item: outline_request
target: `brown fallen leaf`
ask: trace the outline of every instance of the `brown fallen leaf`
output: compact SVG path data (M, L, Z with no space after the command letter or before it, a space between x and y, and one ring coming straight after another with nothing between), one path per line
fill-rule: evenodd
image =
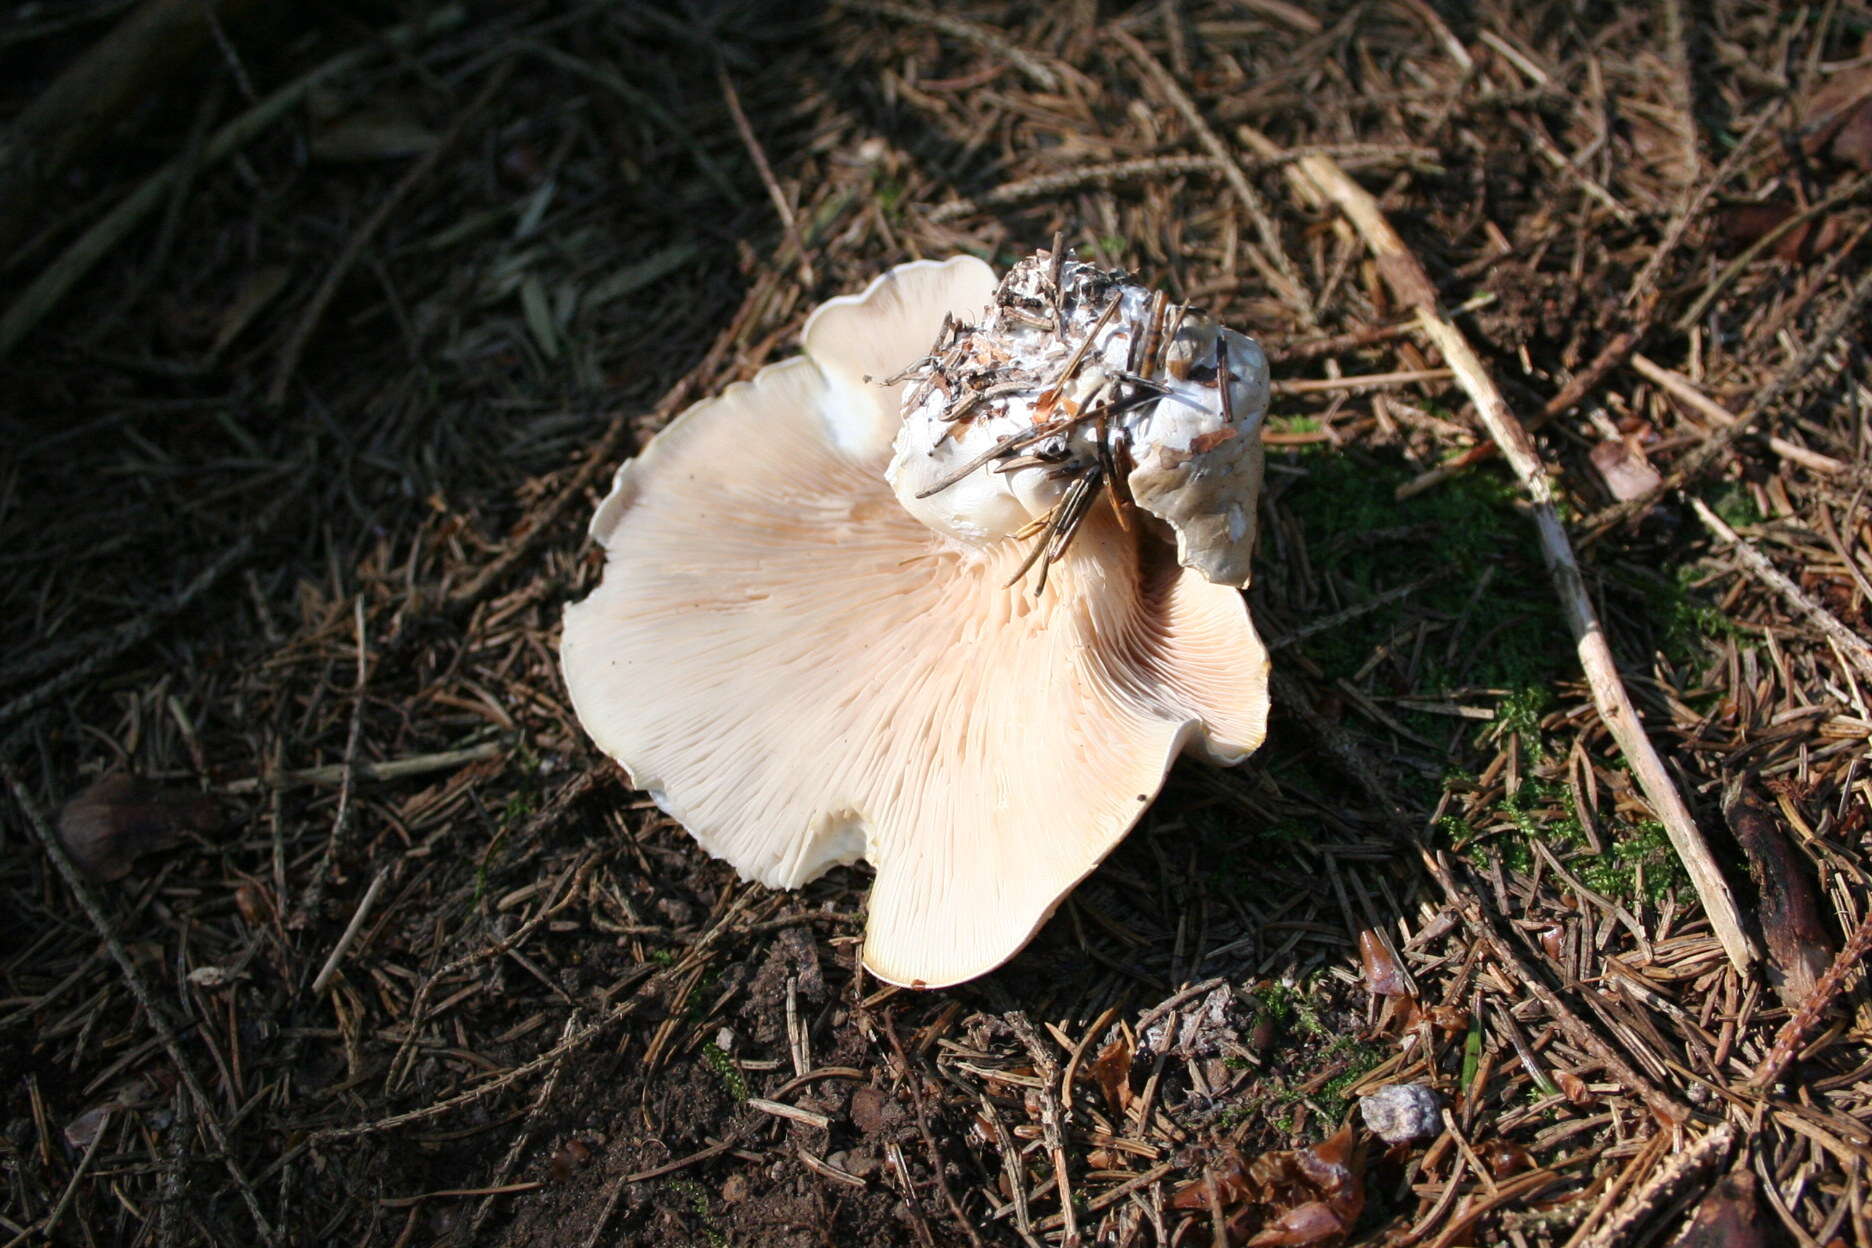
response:
M1804 111L1808 120L1802 134L1801 149L1807 156L1829 159L1841 165L1862 170L1872 169L1872 66L1858 65L1833 75L1805 101Z
M1369 928L1360 931L1358 941L1364 980L1368 992L1374 995L1403 996L1409 993L1408 983L1400 967L1379 932Z
M1269 1151L1246 1163L1238 1149L1226 1145L1204 1176L1181 1185L1171 1196L1173 1208L1196 1211L1208 1209L1212 1195L1224 1212L1229 1243L1263 1248L1328 1244L1346 1235L1364 1211L1363 1160L1349 1123L1328 1139L1306 1149Z
M1135 1054L1130 1038L1122 1033L1102 1049L1092 1063L1091 1073L1107 1104L1114 1114L1122 1115L1130 1106L1134 1098L1130 1082L1131 1071Z
M1293 1208L1247 1241L1251 1248L1275 1248L1279 1246L1319 1244L1345 1234L1349 1227L1340 1214L1323 1202L1312 1201Z
M1731 253L1740 251L1778 228L1802 210L1787 199L1774 199L1760 203L1727 205L1715 213L1716 228ZM1826 253L1839 241L1843 227L1836 216L1826 216L1816 220L1810 219L1792 227L1773 244L1772 255L1788 262L1809 262Z
M212 797L185 790L165 789L118 771L103 776L66 804L59 818L60 839L76 864L95 881L110 882L128 875L137 857L174 847L188 832L211 833L220 829L224 818Z
M1755 1175L1747 1169L1738 1169L1719 1179L1697 1207L1689 1223L1671 1244L1671 1248L1763 1248L1770 1240L1760 1220L1761 1205Z
M1760 901L1758 915L1767 948L1769 982L1784 1003L1794 1009L1807 1000L1832 959L1832 940L1821 918L1820 901L1811 868L1791 844L1778 819L1762 801L1747 791L1743 779L1734 777L1725 787L1721 804L1726 822L1746 855Z
M1590 455L1591 461L1615 499L1622 502L1646 495L1662 484L1662 477L1650 463L1635 437L1626 436L1603 441L1594 447Z

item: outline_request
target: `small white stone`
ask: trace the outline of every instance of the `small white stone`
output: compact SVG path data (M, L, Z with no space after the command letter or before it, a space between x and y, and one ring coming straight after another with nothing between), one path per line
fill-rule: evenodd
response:
M1387 1143L1394 1144L1435 1136L1441 1129L1441 1097L1424 1083L1386 1085L1365 1096L1360 1105L1361 1115L1367 1127Z

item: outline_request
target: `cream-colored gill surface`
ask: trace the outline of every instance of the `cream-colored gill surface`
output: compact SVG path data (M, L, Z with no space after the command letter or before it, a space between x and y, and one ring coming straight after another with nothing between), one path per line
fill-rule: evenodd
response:
M1204 736L1192 742L1192 748L1211 762L1227 765L1238 763L1259 747L1264 738L1269 704L1269 658L1255 629L1241 593L1228 585L1214 583L1197 569L1176 566L1168 547L1156 547L1147 563L1146 584L1168 581L1160 608L1167 653L1151 674L1169 688L1175 700L1194 709L1206 727Z
M967 324L983 319L999 282L990 266L976 257L963 255L944 261L917 261L893 267L859 294L835 298L820 306L807 321L802 334L804 349L825 371L838 402L834 433L843 449L856 456L886 455L901 423L899 407L902 386L883 386L884 380L905 371L929 353L946 313Z
M1200 686L1217 676L1231 647L1256 661L1239 594L1233 643L1225 601L1184 591L1173 567L1145 578L1133 539L1098 510L1037 600L1028 586L1003 587L1024 552L1012 541L974 557L949 546L902 511L882 480L880 462L853 459L827 435L820 373L804 359L774 368L689 413L624 473L626 500L603 527L609 562L599 590L567 612L561 660L578 714L597 742L711 851L768 885L794 886L862 854L877 868L865 960L883 979L939 986L983 973L1011 956L1136 821L1208 708L1240 741L1259 736L1259 709L1221 708ZM1200 639L1187 645L1168 631L1188 623ZM1239 677L1222 682L1237 694L1254 686Z

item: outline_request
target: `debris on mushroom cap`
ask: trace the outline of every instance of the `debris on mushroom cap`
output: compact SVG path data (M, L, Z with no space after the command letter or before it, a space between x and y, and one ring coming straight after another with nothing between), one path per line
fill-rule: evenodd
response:
M1270 395L1266 357L1254 340L1217 325L1201 312L1057 251L1023 259L1000 285L987 315L976 325L947 319L931 353L907 375L904 417L887 475L902 505L930 527L968 543L990 542L1039 525L1037 593L1043 588L1047 566L1069 542L1105 490L1122 517L1132 503L1170 527L1182 562L1219 584L1248 585L1262 470L1260 427Z
M1145 534L1144 516L1102 506L1079 515L1039 597L1017 583L1031 551L1017 535L945 533L905 508L886 479L917 367L945 327L982 320L998 285L985 263L965 257L894 268L860 295L831 300L807 321L804 357L776 365L683 413L620 471L592 526L608 557L600 587L566 613L560 661L577 715L600 747L710 851L766 885L791 887L864 857L876 868L863 961L882 980L933 988L981 975L1012 956L1136 822L1185 747L1226 765L1257 748L1265 729L1267 660L1239 591L1178 566L1172 545Z

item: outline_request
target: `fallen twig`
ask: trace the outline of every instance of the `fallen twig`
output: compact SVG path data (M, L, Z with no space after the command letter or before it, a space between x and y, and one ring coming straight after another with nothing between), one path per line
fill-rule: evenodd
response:
M1732 425L1718 431L1684 455L1660 484L1633 498L1604 508L1581 522L1578 529L1594 537L1649 510L1668 492L1679 489L1712 464L1742 437L1753 431L1755 424L1799 383L1841 336L1858 327L1865 305L1872 300L1872 272L1867 272L1814 333L1805 350L1760 391Z
M1639 1225L1679 1196L1689 1185L1725 1161L1735 1146L1737 1133L1732 1124L1725 1121L1686 1147L1675 1149L1640 1186L1625 1199L1590 1236L1581 1240L1579 1248L1613 1248L1633 1242Z
M1864 972L1866 958L1872 954L1872 913L1868 913L1839 951L1807 1000L1781 1027L1770 1050L1752 1074L1749 1081L1751 1087L1764 1092L1774 1084L1797 1055L1808 1034L1846 985L1848 978L1856 971Z
M503 738L464 748L380 762L358 761L350 770L356 779L387 781L432 773L498 757L513 747L513 741ZM267 789L287 789L308 785L342 784L347 770L343 763L320 766L240 779L221 786L216 791L226 794L245 794Z
M1633 352L1649 329L1649 313L1639 322L1616 335L1604 345L1596 356L1555 394L1524 427L1531 433L1564 414L1580 402L1615 368ZM1498 444L1491 440L1481 443L1426 471L1397 487L1395 497L1401 502L1455 476L1466 468L1489 459L1500 452Z
M1632 370L1659 387L1700 415L1721 427L1734 426L1738 417L1704 394L1695 384L1678 372L1664 368L1641 354L1633 354L1630 363ZM1775 435L1771 435L1765 440L1771 451L1810 470L1833 475L1850 471L1850 466L1839 460L1816 452Z
M1162 94L1184 118L1206 151L1217 161L1254 226L1273 271L1263 274L1289 304L1309 323L1314 319L1305 288L1280 238L1279 231L1265 201L1248 180L1230 148L1219 137L1178 82L1135 37L1121 27L1112 26L1109 35L1128 53Z
M1425 336L1442 354L1530 497L1540 542L1599 713L1631 764L1640 785L1667 832L1731 961L1743 972L1760 955L1744 927L1732 893L1702 835L1641 724L1620 675L1555 505L1553 492L1530 436L1510 411L1488 371L1460 331L1440 313L1432 284L1422 267L1385 218L1375 199L1327 157L1314 155L1297 162L1294 168L1343 212L1374 255L1379 271L1401 303L1415 307Z
M1693 496L1689 501L1700 522L1735 553L1742 564L1761 582L1779 594L1832 641L1865 679L1872 680L1872 647L1777 568L1700 499Z
M1486 944L1490 953L1511 976L1513 982L1528 989L1572 1042L1593 1055L1625 1089L1639 1096L1660 1120L1669 1125L1681 1124L1690 1117L1688 1108L1647 1079L1549 988L1496 930L1493 922L1472 897L1458 887L1442 859L1442 854L1419 848L1426 867L1464 923Z
M387 866L379 869L356 908L350 920L315 979L311 989L314 996L322 995L335 973L339 963L354 942L380 893L390 870Z
M0 773L23 815L121 971L126 984L158 1038L192 1100L230 1176L241 1195L263 1243L275 1243L275 1232L261 1209L253 1189L234 1155L215 1108L179 1040L165 1005L159 1001L114 930L102 906L11 763L0 761Z
M1828 195L1780 221L1745 248L1708 284L1693 304L1676 322L1675 329L1686 333L1699 322L1722 291L1746 268L1792 231L1854 199L1872 184L1872 174L1863 174L1835 187Z
M5 726L94 674L129 650L151 637L164 620L188 607L252 554L257 541L267 535L300 493L295 486L274 500L250 528L181 590L96 641L83 656L40 685L0 705L0 726ZM39 670L35 663L25 670Z
M797 253L800 279L804 287L809 289L816 283L811 260L792 207L781 188L756 134L746 115L725 64L718 58L716 64L717 79L731 118L781 222L784 232Z
M920 1132L925 1144L930 1165L951 1215L964 1232L974 1248L984 1248L983 1243L971 1220L963 1210L950 1185L939 1148L929 1125L928 1111L921 1083L921 1077L912 1065L888 1015L880 1016L881 1030L896 1058L904 1081L911 1093ZM906 1200L915 1200L914 1190L905 1190Z

